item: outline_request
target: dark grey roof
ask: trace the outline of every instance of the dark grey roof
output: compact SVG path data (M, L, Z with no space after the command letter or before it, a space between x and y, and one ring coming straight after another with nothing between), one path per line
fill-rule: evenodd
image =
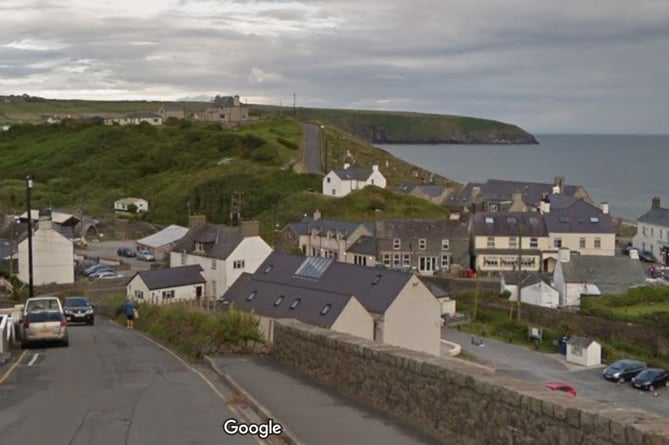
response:
M569 207L575 203L575 202L581 200L573 196L569 196L561 194L550 194L547 198L550 203L550 207L551 211L555 210L562 209ZM532 204L538 208L541 204L538 202Z
M484 183L468 183L459 194L449 197L448 202L450 204L467 205L471 203L471 199L472 189L477 186L481 189L481 197L488 199L510 200L514 192L519 191L523 193L523 201L529 205L533 205L539 202L544 194L552 195L554 183L544 183L493 179L489 179ZM562 194L571 196L575 195L581 186L565 184Z
M338 177L345 180L355 180L366 181L371 175L374 170L370 167L350 167L346 169L332 169Z
M135 276L139 275L150 291L151 290L162 289L205 283L205 279L202 275L202 267L199 265L188 265L171 268L150 270L138 272Z
M638 219L639 222L656 225L660 226L669 227L669 208L656 208L650 210L643 215Z
M577 346L582 348L586 348L590 346L591 344L595 342L595 340L590 338L575 336L571 336L567 341L567 345Z
M290 223L289 226L293 231L299 235L310 235L314 230L320 235L324 235L331 231L333 234L340 233L346 238L362 225L371 233L373 232L373 222L354 222L338 220L322 219L313 220L313 218L305 217L302 221L294 223Z
M377 250L376 239L372 236L362 235L347 249L347 253L348 252L356 254L369 255L376 256Z
M236 308L248 311L253 311L262 316L277 318L292 318L310 324L330 328L353 297L350 295L303 288L266 281L256 274L243 273L222 296L223 301L227 301ZM327 304L332 305L325 315L321 313ZM280 296L284 296L283 300L277 305L277 300ZM249 302L248 298L252 293L256 293ZM294 306L297 298L301 300Z
M204 256L212 258L216 258L225 260L230 255L243 239L241 231L241 227L231 227L223 225L216 225L208 223L203 223L191 228L188 233L176 243L172 250L176 252L184 252L188 254L197 253L195 250L196 243L202 243L204 246Z
M406 239L420 237L440 237L452 239L469 239L468 224L460 220L440 219L387 219L376 222L376 236L380 239L394 239L392 238Z
M0 239L0 260L7 258L12 254L11 244L10 240L4 239Z
M561 263L565 280L569 283L577 283L596 284L602 294L618 294L625 293L631 286L646 284L646 278L643 264L639 260L624 256L571 255L569 262Z
M433 197L438 197L443 194L447 187L443 185L433 184L409 184L405 183L397 186L395 190L400 192L409 194L415 190L428 196Z
M442 287L435 283L431 281L427 281L421 280L435 297L436 298L446 297L450 294Z
M295 273L304 261L308 261L307 257L287 254L278 252L273 252L254 273L255 278L264 281L300 289L310 289L330 293L335 293L355 296L368 311L379 314L383 314L391 304L413 275L411 273L350 264L339 262L332 262L318 279L309 279L296 276Z
M536 212L516 212L512 213L474 213L471 218L473 235L478 236L518 236L518 234L525 237L544 237L549 235L542 215Z
M570 206L559 209L553 209L551 204L550 212L543 215L546 226L549 233L615 233L615 229L610 214L605 214L597 207L582 200L576 200Z

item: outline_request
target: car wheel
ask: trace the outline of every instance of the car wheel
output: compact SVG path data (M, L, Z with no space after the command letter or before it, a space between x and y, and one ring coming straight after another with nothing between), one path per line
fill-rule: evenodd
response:
M69 345L69 339L66 340L65 339L62 343L63 348L64 347L68 347Z
M650 390L651 392L655 390L655 389L654 385L650 385L648 388L649 392Z
M29 345L27 342L21 342L21 349L27 349Z
M626 378L623 377L619 378L618 383L625 383L625 379Z
M93 326L95 322L94 319L91 319L88 324L91 326Z

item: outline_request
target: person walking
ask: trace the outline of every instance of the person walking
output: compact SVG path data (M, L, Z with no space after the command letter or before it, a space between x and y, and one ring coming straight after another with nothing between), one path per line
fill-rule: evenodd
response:
M123 306L123 311L126 317L127 329L134 329L134 320L136 317L136 310L132 302L128 298Z

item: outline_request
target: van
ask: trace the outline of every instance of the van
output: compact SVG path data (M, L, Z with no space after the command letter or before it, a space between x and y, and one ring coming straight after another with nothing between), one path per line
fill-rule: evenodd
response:
M25 319L27 314L34 311L58 311L64 314L63 309L61 302L59 298L55 296L40 296L38 297L29 298L26 302L24 306L23 315L22 319Z

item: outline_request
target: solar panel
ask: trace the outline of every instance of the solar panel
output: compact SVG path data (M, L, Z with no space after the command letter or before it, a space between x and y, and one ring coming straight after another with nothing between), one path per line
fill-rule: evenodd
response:
M316 257L307 257L299 267L294 275L305 278L317 279L321 277L321 276L332 262L333 260L330 258Z
M485 220L486 223L491 224L495 221L494 220L492 217L486 217Z

